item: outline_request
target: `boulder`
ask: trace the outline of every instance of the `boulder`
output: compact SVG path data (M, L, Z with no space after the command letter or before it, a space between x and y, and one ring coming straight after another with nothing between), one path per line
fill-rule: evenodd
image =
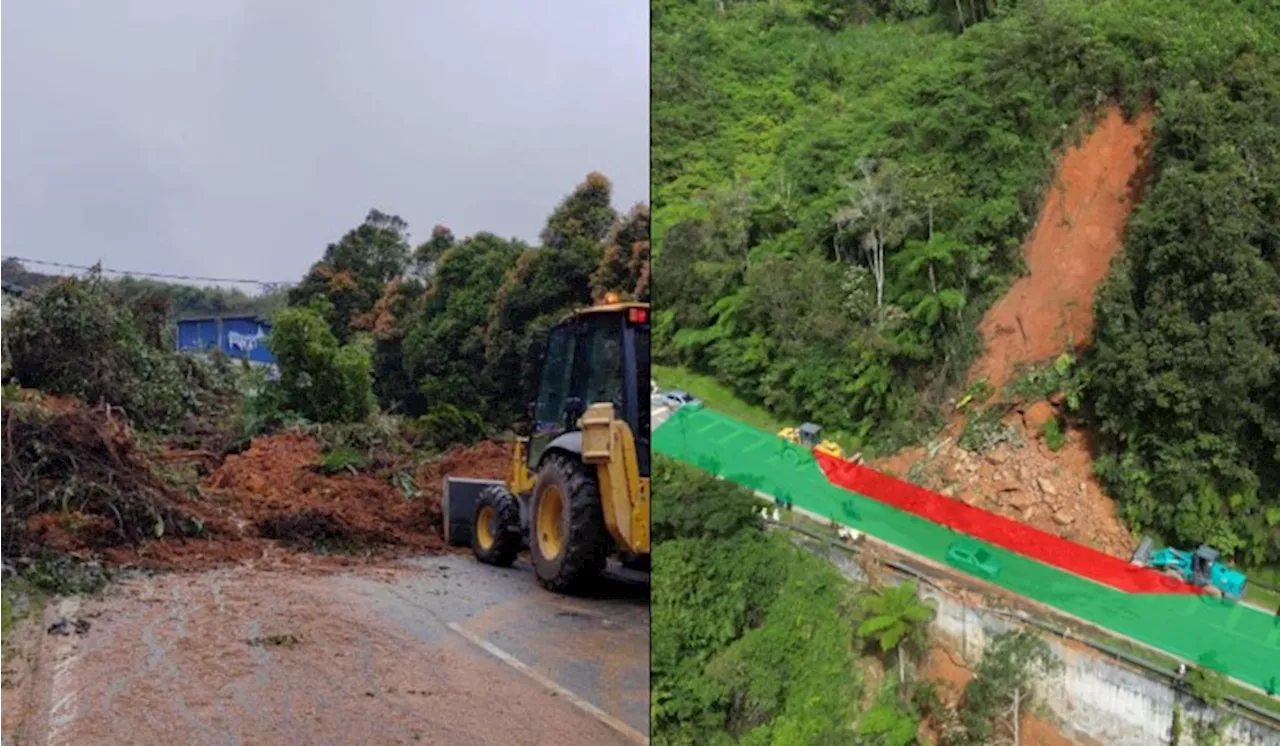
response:
M1039 502L1039 498L1031 493L1019 490L1011 493L1005 501L1010 505L1019 509L1025 509L1034 505Z
M1023 414L1023 422L1030 433L1039 433L1046 423L1057 416L1057 410L1047 401L1041 400L1030 405Z

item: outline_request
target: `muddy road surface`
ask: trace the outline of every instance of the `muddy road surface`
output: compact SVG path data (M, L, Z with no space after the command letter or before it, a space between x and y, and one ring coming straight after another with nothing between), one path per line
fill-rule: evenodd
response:
M613 569L592 598L566 598L541 590L524 561L508 571L479 565L468 556L447 555L336 574L265 571L242 566L201 573L177 573L126 580L97 599L65 599L50 606L30 652L30 670L20 691L6 691L4 708L21 707L20 722L4 741L21 744L456 744L599 746L648 742L649 630L647 578ZM69 623L65 635L44 632L61 617L89 623L82 635Z

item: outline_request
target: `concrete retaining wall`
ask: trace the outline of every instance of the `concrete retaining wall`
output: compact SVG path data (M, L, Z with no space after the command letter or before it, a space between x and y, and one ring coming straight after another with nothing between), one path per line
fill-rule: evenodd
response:
M1175 702L1181 703L1183 728L1182 746L1193 744L1191 722L1200 719L1211 722L1225 715L1175 691L1169 682L1160 680L1084 646L1046 635L1045 639L1064 664L1061 671L1043 681L1040 694L1064 734L1083 744L1105 744L1109 746L1145 746L1171 743ZM935 604L938 611L933 630L970 664L976 664L990 639L1017 626L1021 623L1001 613L967 606L960 599L923 584L920 595ZM1223 743L1244 746L1274 746L1280 743L1280 731L1237 716L1224 732ZM819 550L847 576L856 581L862 580L862 570L850 556L838 550Z

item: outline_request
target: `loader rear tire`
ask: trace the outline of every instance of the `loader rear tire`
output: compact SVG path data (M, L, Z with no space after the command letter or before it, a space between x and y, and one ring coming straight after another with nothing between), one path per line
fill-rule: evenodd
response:
M515 496L502 486L492 485L483 489L477 498L472 527L472 549L477 559L483 563L507 568L513 564L521 548L521 535L519 505Z
M531 500L530 533L530 554L537 578L542 586L557 593L572 593L580 590L599 575L605 566L610 548L610 538L605 530L600 492L597 480L590 468L578 461L560 453L548 454L539 472Z

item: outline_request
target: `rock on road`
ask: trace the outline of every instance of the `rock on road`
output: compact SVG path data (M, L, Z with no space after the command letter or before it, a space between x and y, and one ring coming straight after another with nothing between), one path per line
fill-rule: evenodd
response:
M100 599L65 600L45 613L44 627L61 614L90 621L86 635L43 635L23 700L24 716L14 742L48 744L464 744L600 746L648 741L649 631L648 582L623 570L611 571L594 598L565 598L540 589L523 560L510 570L481 566L468 556L447 555L339 574L268 571L239 567L197 574L177 573L125 580Z

